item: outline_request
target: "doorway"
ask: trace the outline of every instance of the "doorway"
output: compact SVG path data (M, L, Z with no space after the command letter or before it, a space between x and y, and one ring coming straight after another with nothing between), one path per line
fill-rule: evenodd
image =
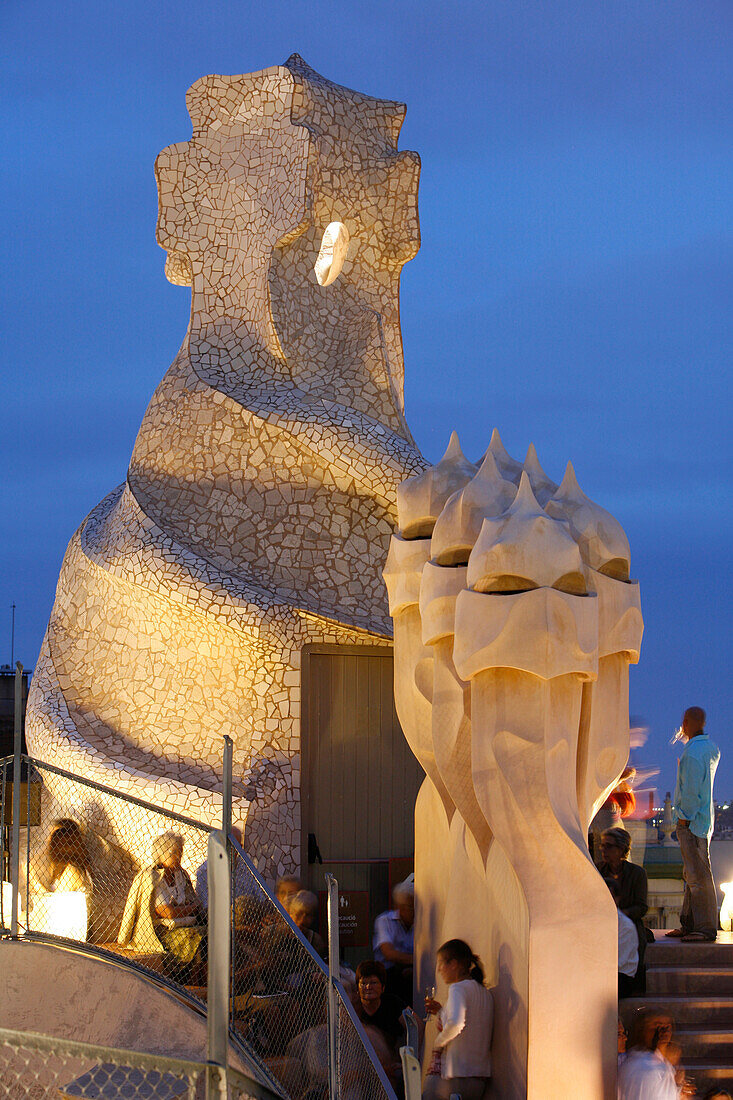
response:
M302 851L301 862L303 883L322 898L325 890L324 872L329 871L338 879L342 902L354 915L350 930L342 929L343 955L348 964L371 955L371 932L376 915L391 906L391 889L413 869L415 799L424 774L406 742L395 711L393 689L393 656L391 647L348 645L309 645L302 652L302 706L301 713L302 763L301 789Z

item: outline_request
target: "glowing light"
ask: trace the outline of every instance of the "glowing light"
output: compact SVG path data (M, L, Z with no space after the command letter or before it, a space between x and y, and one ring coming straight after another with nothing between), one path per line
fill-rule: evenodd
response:
M331 222L324 231L320 250L314 268L318 284L325 287L333 283L338 277L341 272L347 254L349 243L349 233L344 224L339 222Z
M2 907L3 923L9 926L11 920L12 910L12 897L13 891L11 882L2 881ZM20 917L20 893L18 899L18 917Z
M34 907L34 925L36 931L75 940L87 941L87 895L81 891L59 891L46 894L36 899Z
M730 933L733 922L733 883L728 882L726 883L720 883L720 888L723 892L724 896L720 911L720 922L722 930Z

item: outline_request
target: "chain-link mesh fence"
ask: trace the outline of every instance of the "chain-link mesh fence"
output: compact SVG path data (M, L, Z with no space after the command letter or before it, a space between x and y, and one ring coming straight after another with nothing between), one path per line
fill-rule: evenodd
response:
M328 1089L328 1052L327 1031L328 973L324 964L278 903L272 898L236 840L232 838L232 1023L236 1031L258 1054L290 1096L300 1097L323 1081Z
M89 944L178 985L205 1001L207 976L208 828L39 761L22 757L18 852L12 851L13 759L0 760L0 829L3 841L3 878L0 902L0 931L10 932L12 911L11 871L15 858L19 868L18 931L23 935L61 938L66 943ZM326 947L290 906L300 928L273 897L237 841L231 837L231 957L230 1026L268 1078L294 1100L318 1100L329 1095L329 1059L334 1055L341 1100L395 1100L378 1037L366 1035L342 986L336 981L335 1050L329 1048L329 971L322 958ZM80 1062L67 1082L64 1076L73 1061L68 1052L58 1072L28 1058L27 1080L8 1070L15 1092L3 1092L6 1078L0 1076L0 1100L7 1096L184 1096L190 1093L171 1091L182 1082L152 1085L114 1061ZM83 1091L58 1091L67 1084ZM303 898L306 911L316 900Z
M200 1100L205 1097L208 1066L198 1062L111 1048L31 1033L0 1029L0 1100L75 1100L80 1097L94 1100ZM227 1086L225 1090L219 1070L212 1091L222 1097L243 1098L250 1100L277 1100L276 1096L230 1067L227 1073Z
M20 931L95 945L200 993L205 984L206 938L206 912L195 892L196 876L205 861L209 830L205 827L37 761L23 758L23 781L21 785L19 923ZM1 765L0 824L7 852L12 830L12 760ZM2 928L10 928L11 894L8 874L3 886L0 913Z
M323 941L309 931L307 918L300 928L272 897L235 838L231 838L232 856L232 1026L256 1052L291 1098L315 1100L329 1096L329 1048L328 1027L329 971L315 947L326 953ZM394 1100L394 1094L369 1039L359 1023L346 991L337 981L337 1001L336 1056L341 1100ZM298 898L307 909L309 899L298 894L289 909L299 920Z

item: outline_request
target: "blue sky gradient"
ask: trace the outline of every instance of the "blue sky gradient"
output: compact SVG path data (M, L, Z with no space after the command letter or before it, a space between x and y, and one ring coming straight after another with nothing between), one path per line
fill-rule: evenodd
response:
M733 12L728 2L597 0L438 2L189 2L6 0L0 11L3 230L7 245L0 277L4 322L0 338L3 359L0 604L0 662L9 660L10 603L17 602L16 656L34 665L67 541L90 508L123 478L144 408L184 337L190 294L167 283L154 234L157 202L152 163L160 148L191 136L184 91L201 74L248 72L282 62L295 50L332 81L409 104L400 147L420 152L422 250L403 273L402 306L408 420L425 455L436 460L455 426L470 457L483 452L494 425L517 458L533 440L547 472L558 481L569 457L586 492L618 515L632 542L632 573L640 578L646 630L640 666L632 670L631 712L643 716L652 731L640 758L661 766L660 787L672 786L675 752L666 744L685 704L701 703L723 751L718 792L733 796L731 625L732 476L730 366L732 344Z

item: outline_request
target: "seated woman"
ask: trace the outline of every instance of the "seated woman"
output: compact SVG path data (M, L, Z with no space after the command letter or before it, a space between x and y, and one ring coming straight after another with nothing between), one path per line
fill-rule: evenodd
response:
M625 991L627 995L644 992L644 956L646 945L646 932L642 920L648 910L648 884L645 869L629 861L631 837L624 828L613 828L604 831L601 838L601 851L602 859L598 869L608 886L619 910L636 925L639 950L639 961L632 989Z
M289 905L289 914L293 922L321 958L325 960L327 956L327 949L323 938L312 927L318 912L318 900L315 894L306 890L301 890L294 895Z
M201 909L189 876L181 865L184 841L179 834L169 831L154 838L151 845L152 864L138 873L130 889L117 942L145 954L164 952L163 971L184 984L198 978L200 967L206 956L206 915Z
M403 1005L399 998L386 991L386 971L381 963L369 959L359 964L356 971L356 987L358 995L354 1003L355 1011L365 1027L371 1028L379 1034L384 1042L387 1053L387 1059L380 1057L384 1068L394 1087L399 1088L401 1084L401 1069L399 1047L406 1045L406 1033L402 1018Z

